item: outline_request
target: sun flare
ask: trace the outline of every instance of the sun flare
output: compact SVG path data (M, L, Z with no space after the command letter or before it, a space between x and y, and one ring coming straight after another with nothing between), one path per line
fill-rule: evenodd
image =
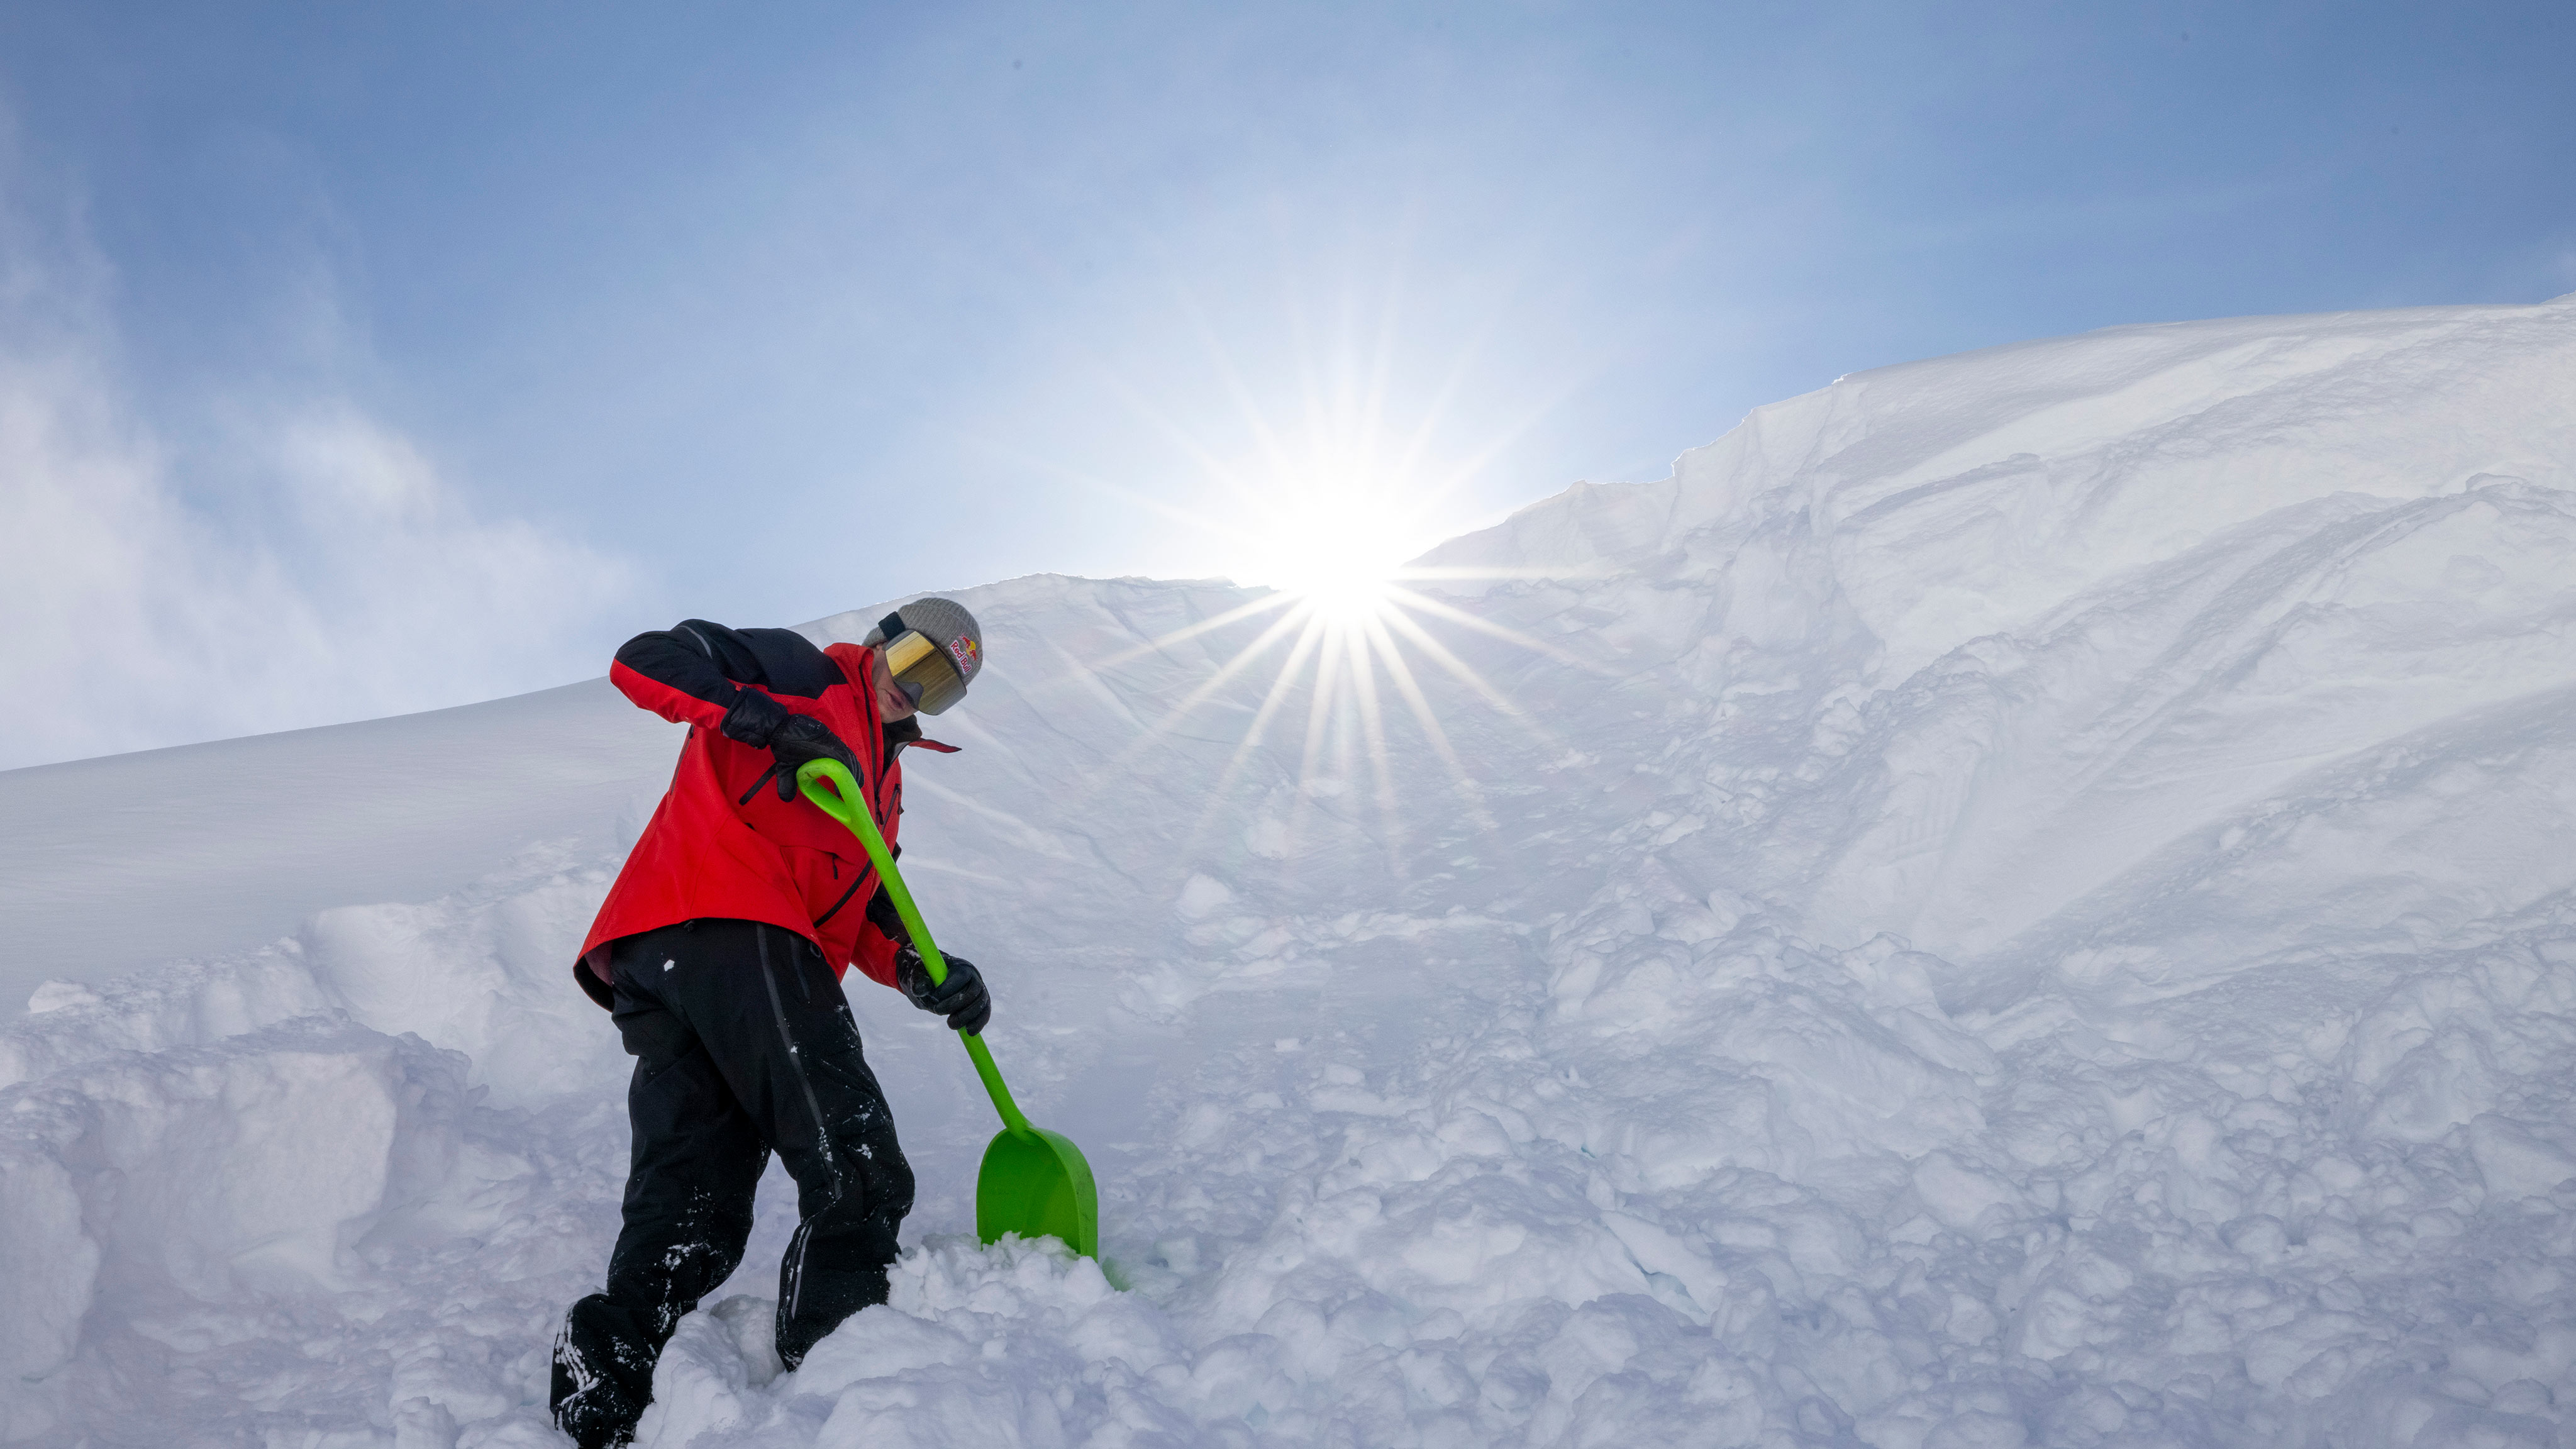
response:
M1439 447L1445 410L1469 359L1461 359L1412 418L1395 417L1398 327L1391 292L1386 313L1371 330L1357 298L1345 298L1336 325L1311 330L1342 343L1299 358L1300 393L1263 397L1212 334L1212 362L1234 392L1244 446L1219 446L1210 425L1147 412L1207 474L1207 504L1173 516L1223 544L1245 601L1084 667L1103 671L1220 629L1237 637L1214 668L1095 777L1105 782L1207 709L1240 722L1241 733L1198 828L1211 828L1234 782L1272 735L1301 728L1291 838L1313 800L1374 795L1390 865L1400 872L1407 794L1425 774L1399 760L1404 722L1440 762L1451 799L1440 803L1414 794L1415 828L1454 818L1491 829L1482 793L1433 706L1433 689L1443 677L1465 687L1466 696L1548 741L1551 732L1471 663L1467 636L1481 635L1586 671L1601 667L1500 621L1460 583L1538 576L1530 569L1407 564L1457 526L1456 498L1511 441L1511 434L1481 438L1464 451ZM1231 682L1266 677L1256 706L1220 696Z
M1357 625L1380 612L1387 604L1391 581L1381 572L1363 569L1334 569L1316 572L1290 585L1290 591L1298 595L1302 606L1330 624L1345 626Z
M1300 607L1334 624L1356 624L1384 608L1405 548L1399 528L1376 509L1340 500L1324 502L1304 517L1276 519L1265 563L1257 569L1255 578L1295 598Z
M1466 685L1471 695L1546 740L1549 732L1451 647L1461 629L1589 669L1544 641L1495 621L1419 583L1515 577L1522 571L1415 567L1401 562L1414 545L1402 521L1370 501L1322 500L1309 493L1314 505L1293 516L1271 515L1254 598L1094 665L1102 669L1214 630L1250 625L1254 631L1130 750L1142 750L1178 726L1235 678L1267 671L1270 678L1210 802L1211 819L1236 776L1275 729L1302 716L1298 774L1299 804L1288 825L1293 834L1309 799L1356 787L1376 797L1391 865L1400 868L1398 845L1405 833L1397 764L1390 747L1390 724L1406 716L1446 770L1454 801L1445 811L1490 829L1481 791L1435 712L1426 682L1440 674Z

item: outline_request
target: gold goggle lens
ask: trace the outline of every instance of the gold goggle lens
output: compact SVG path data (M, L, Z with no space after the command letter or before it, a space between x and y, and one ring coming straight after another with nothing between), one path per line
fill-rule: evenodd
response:
M944 653L925 635L916 630L908 630L886 642L881 650L891 677L922 713L938 715L966 696L966 684Z

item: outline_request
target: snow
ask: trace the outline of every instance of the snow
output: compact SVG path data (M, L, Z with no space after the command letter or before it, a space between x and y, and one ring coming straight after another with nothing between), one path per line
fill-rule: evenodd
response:
M1253 667L1175 717L1261 620L1143 647L1252 596L1223 584L1032 577L968 591L997 664L912 773L906 862L932 923L995 982L994 1051L1032 1117L1083 1144L1103 1185L1103 1265L970 1237L972 1167L994 1124L949 1033L865 982L853 1002L923 1185L893 1292L783 1375L762 1335L789 1195L770 1191L746 1267L672 1341L642 1442L657 1445L1321 1444L2566 1445L2576 1370L2576 571L2576 298L2550 303L2125 328L1863 373L1756 414L1656 484L1581 486L1434 552L1453 602L1548 649L1428 620L1512 709L1412 657L1472 791L1388 695L1383 781L1356 725L1306 740L1307 686L1240 752L1272 670ZM30 1011L0 1034L0 1437L43 1444L539 1445L552 1323L604 1265L624 1163L623 1056L566 961L671 758L671 733L590 684L457 711L0 775L9 978ZM876 610L810 626L853 638Z
M96 984L174 958L228 956L292 934L311 913L335 905L433 897L469 884L524 847L558 843L590 859L641 828L669 775L675 728L633 707L602 679L469 708L0 772L0 815L15 826L0 834L0 919L7 920L12 951L0 964L0 998L13 1012L47 977Z

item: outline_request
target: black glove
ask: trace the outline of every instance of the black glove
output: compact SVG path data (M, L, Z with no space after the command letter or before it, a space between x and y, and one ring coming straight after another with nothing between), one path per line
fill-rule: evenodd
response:
M896 982L915 1007L946 1016L951 1028L969 1035L979 1035L991 1019L991 996L975 965L959 956L945 954L946 981L933 985L926 963L912 946L899 947L895 961Z
M771 751L775 761L766 779L775 777L780 800L793 801L798 795L796 772L804 764L817 758L839 761L857 781L862 770L853 752L820 720L790 713L774 699L756 690L746 689L722 721L722 732L730 739Z

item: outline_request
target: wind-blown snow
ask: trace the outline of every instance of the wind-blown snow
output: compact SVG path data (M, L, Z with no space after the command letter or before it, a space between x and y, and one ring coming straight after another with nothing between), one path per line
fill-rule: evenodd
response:
M2576 569L2576 298L2554 303L2131 328L1864 373L1757 414L1657 484L1575 488L1427 560L1513 575L1455 596L1548 652L1435 623L1516 712L1415 663L1477 787L1465 805L1421 732L1390 703L1391 815L1355 730L1329 736L1301 785L1306 696L1228 773L1269 671L1252 669L1187 718L1170 715L1257 623L1106 661L1247 597L1224 585L1030 578L970 591L997 664L939 734L967 750L913 767L906 863L934 925L996 982L995 1051L1033 1116L1085 1145L1103 1183L1104 1274L1043 1244L975 1248L967 1192L991 1118L949 1033L863 982L854 1002L924 1186L891 1304L859 1315L787 1376L761 1336L787 1197L773 1193L745 1269L672 1342L645 1444L2566 1445L2576 1368ZM594 1283L616 1224L625 1061L564 965L668 759L643 748L557 817L513 826L479 879L439 876L475 818L349 846L348 877L422 860L413 895L245 875L235 919L292 911L287 940L105 980L66 959L0 1043L0 1424L40 1444L543 1445L544 1347L562 1305ZM316 836L175 775L125 833L8 810L17 858L106 868L159 824L290 856ZM601 724L594 691L375 724L368 748L462 761L582 750ZM0 803L66 788L44 769L0 777ZM192 777L263 746L200 746Z

